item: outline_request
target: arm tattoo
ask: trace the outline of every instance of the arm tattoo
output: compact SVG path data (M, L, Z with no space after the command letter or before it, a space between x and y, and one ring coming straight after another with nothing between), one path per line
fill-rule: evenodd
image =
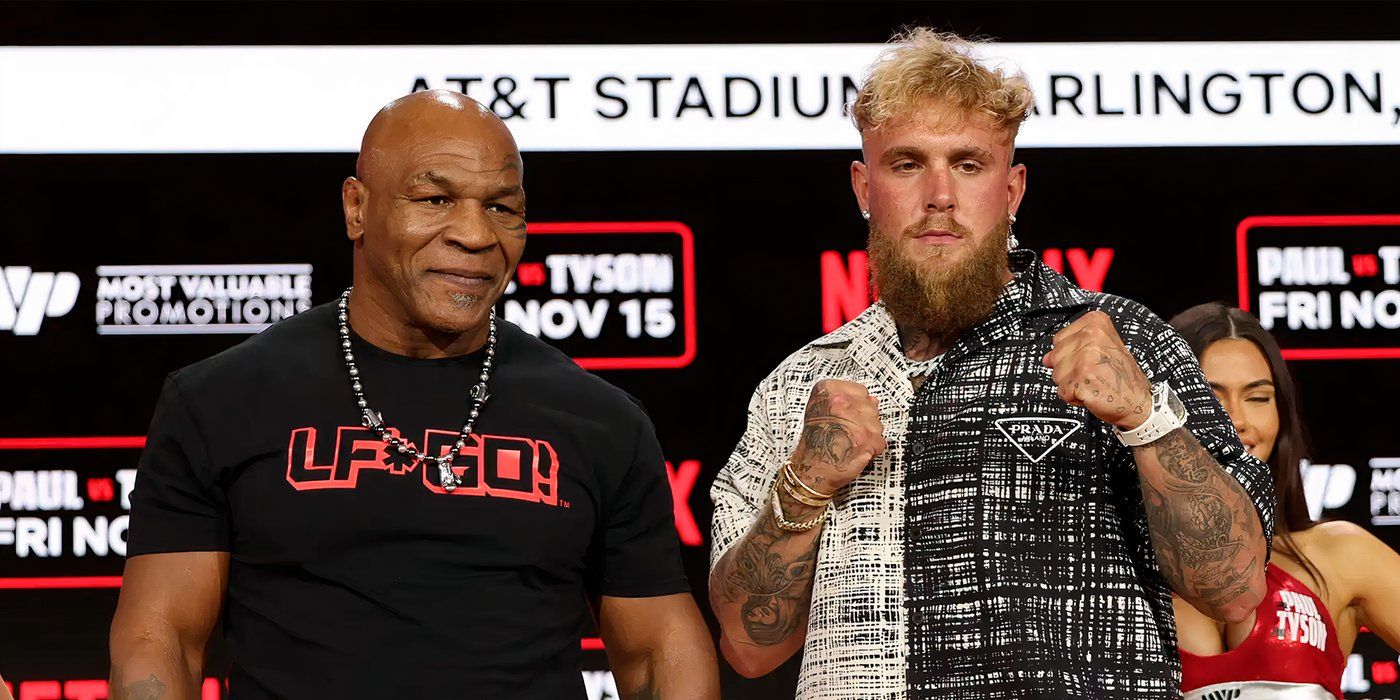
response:
M805 473L810 467L808 462L815 461L832 465L840 471L845 469L855 446L855 442L849 431L848 421L835 416L832 411L830 393L824 389L818 389L809 402L800 441L803 446L802 454L795 461L799 466L799 473Z
M1130 409L1127 399L1129 389L1131 385L1131 380L1129 372L1125 367L1123 358L1117 357L1102 356L1097 363L1101 365L1106 365L1112 372L1114 377L1112 386L1106 388L1111 392L1107 399L1109 403L1113 403L1117 397L1122 397L1115 409L1117 416L1124 416ZM1142 414L1142 406L1140 404L1133 413ZM1098 395L1099 391L1095 389L1094 395Z
M148 678L123 687L112 696L112 700L157 700L163 696L167 687L152 673Z
M1162 468L1162 489L1141 478L1141 486L1155 552L1164 575L1180 594L1222 608L1249 591L1250 581L1261 564L1250 551L1250 543L1262 535L1251 500L1236 480L1222 470L1213 457L1187 430L1179 428L1153 443L1133 449L1152 452Z
M784 556L778 546L787 540L786 534L777 528L771 513L766 507L760 511L755 527L728 556L723 576L719 578L710 595L732 604L740 603L742 625L751 642L760 646L776 645L785 641L806 624L819 542L819 537L801 551Z

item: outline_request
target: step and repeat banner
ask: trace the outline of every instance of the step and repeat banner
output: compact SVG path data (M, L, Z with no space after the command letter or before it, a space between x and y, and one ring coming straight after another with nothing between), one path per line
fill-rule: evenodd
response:
M504 118L524 150L532 218L528 248L498 313L644 401L666 449L677 531L694 591L705 608L710 484L740 435L752 388L788 353L856 315L870 303L863 228L847 179L860 140L842 110L879 45L784 45L164 47L0 48L0 353L6 380L0 426L0 668L20 700L106 698L106 634L120 584L135 466L163 376L338 295L351 279L339 194L365 125L380 105L414 89L464 90ZM1016 151L1029 168L1029 189L1016 226L1019 239L1082 287L1138 298L1163 317L1213 299L1248 308L1277 336L1298 378L1314 452L1302 471L1313 516L1351 520L1400 548L1400 440L1393 429L1400 386L1400 206L1392 173L1400 145L1400 43L993 44L986 58L1027 74L1039 100ZM1400 698L1396 652L1363 632L1342 681L1349 698ZM780 698L794 683L796 660L767 678L745 682L726 670L726 697ZM618 697L599 640L584 636L586 686L591 698ZM223 698L223 654L216 640L203 698Z

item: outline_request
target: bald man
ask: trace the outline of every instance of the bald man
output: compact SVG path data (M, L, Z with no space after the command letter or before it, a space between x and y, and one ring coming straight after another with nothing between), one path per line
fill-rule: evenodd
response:
M714 650L681 568L663 459L652 425L635 399L580 369L565 356L492 313L526 246L523 164L510 132L492 113L459 93L433 91L403 97L380 110L366 131L356 171L341 187L347 235L353 246L353 285L339 299L288 319L234 348L169 375L158 404L133 495L126 576L111 634L112 699L197 698L207 637L220 618L233 664L229 688L234 700L261 698L584 698L579 642L592 609L624 698L718 698Z

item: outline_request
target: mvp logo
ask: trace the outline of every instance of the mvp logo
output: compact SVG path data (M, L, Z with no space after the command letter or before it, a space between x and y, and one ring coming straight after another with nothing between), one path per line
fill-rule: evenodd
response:
M1356 472L1352 466L1345 464L1312 464L1307 460L1300 460L1300 469L1303 480L1305 499L1312 520L1320 520L1325 509L1336 509L1345 506L1353 497L1356 480Z
M69 272L35 272L27 266L8 266L3 269L3 278L0 282L0 331L11 330L15 335L32 336L37 334L45 317L56 318L67 314L74 307L80 288L80 281L76 274Z
M1051 451L1084 426L1081 421L1075 419L1031 416L997 419L994 425L1033 463L1038 463Z

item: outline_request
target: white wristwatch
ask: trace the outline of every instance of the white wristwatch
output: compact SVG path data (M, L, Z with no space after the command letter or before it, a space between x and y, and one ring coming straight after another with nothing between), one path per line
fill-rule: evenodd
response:
M1174 430L1183 426L1188 415L1187 410L1166 381L1152 384L1152 394L1153 402L1151 415L1140 426L1132 430L1122 430L1115 427L1115 431L1119 440L1128 447L1134 447L1150 444Z

